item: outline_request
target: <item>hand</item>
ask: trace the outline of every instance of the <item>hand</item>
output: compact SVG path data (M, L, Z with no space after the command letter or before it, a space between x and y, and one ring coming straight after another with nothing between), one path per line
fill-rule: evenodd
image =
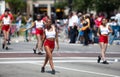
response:
M41 47L40 50L43 51L43 47Z
M27 30L28 29L22 28L21 27L21 31L23 31L23 32Z
M59 49L59 45L57 45L57 52Z
M97 36L100 36L99 32L98 34L97 32Z

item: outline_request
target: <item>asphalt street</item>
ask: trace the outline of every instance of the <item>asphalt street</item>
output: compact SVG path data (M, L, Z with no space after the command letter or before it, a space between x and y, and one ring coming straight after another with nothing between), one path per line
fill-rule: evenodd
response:
M0 43L0 77L120 77L120 66L119 68L120 62L120 45L112 45L108 46L107 55L107 59L109 63L110 64L107 64L97 63L97 56L99 55L100 51L99 45L97 44L92 44L88 46L84 46L81 44L70 44L67 42L60 41L60 48L58 51L55 49L53 56L55 66L56 74L54 75L51 74L51 70L49 65L48 63L45 69L45 73L42 73L40 72L42 64L43 64L45 54L41 55L35 54L34 55L32 49L33 49L36 43L36 41L27 42L21 41L15 41L19 39L15 39L11 41L11 45L9 45L9 50L4 50L2 49L1 40ZM42 52L45 53L45 51Z

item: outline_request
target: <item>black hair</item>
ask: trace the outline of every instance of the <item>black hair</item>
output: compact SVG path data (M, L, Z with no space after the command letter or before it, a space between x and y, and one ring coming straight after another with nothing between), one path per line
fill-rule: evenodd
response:
M10 10L11 9L7 8L6 7L5 12L9 12Z

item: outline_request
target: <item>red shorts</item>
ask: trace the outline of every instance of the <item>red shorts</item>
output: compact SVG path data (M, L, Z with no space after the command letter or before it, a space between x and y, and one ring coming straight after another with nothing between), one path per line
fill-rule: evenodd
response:
M7 31L11 28L10 27L9 25L3 25L2 27L2 31L5 31L3 30Z
M54 49L55 45L55 42L50 40L46 39L44 43L44 47L47 46L51 48L52 49Z
M108 36L100 35L99 40L99 42L108 43Z
M43 35L43 29L40 29L36 28L36 36L38 34Z

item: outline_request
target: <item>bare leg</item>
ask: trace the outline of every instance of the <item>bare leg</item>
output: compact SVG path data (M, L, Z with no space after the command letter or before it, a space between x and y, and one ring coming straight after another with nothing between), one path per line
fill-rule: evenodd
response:
M5 30L3 31L4 39L3 37L4 41L3 42L4 46L7 46L8 34Z
M101 54L103 61L107 60L105 58L105 53L107 48L107 44L105 44L101 42L100 44L101 50Z
M37 47L40 54L42 50L42 44L41 46L42 42L41 37L38 33L38 35L36 35L37 39L37 43L35 49L32 50L36 51Z
M49 58L47 54L46 55L43 66L44 68L48 62Z
M38 36L36 34L37 41L36 45L34 49L36 50L38 47Z
M106 52L108 44L106 42L104 45L104 58L106 56Z
M45 46L45 49L48 57L49 63L51 67L52 71L54 68L54 67L52 55L53 49L51 49L47 46Z

